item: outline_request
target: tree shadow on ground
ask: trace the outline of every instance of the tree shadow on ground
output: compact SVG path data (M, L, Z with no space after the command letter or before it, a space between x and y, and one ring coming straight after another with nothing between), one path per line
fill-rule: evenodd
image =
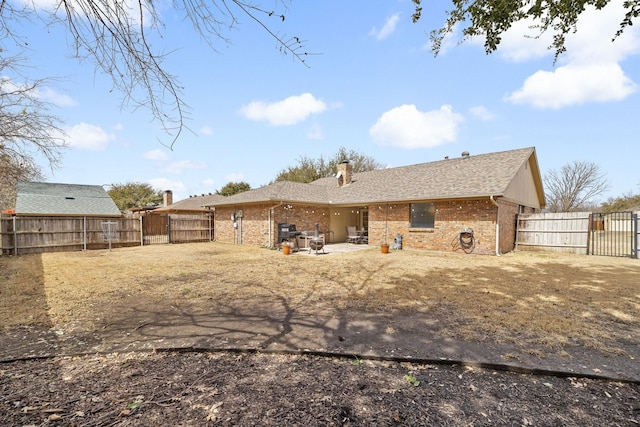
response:
M366 310L366 303L349 308L313 305L322 287L322 282L307 283L303 297L276 293L249 278L250 285L264 291L255 298L232 301L182 301L171 304L157 304L138 297L128 305L115 307L100 330L101 342L92 348L99 351L118 351L182 347L300 351L306 350L376 356L458 360L482 363L501 363L588 373L605 373L618 378L640 378L640 370L636 365L636 354L602 352L597 346L585 346L584 336L568 342L559 339L567 328L588 328L598 322L607 322L599 330L621 319L607 310L616 300L615 287L606 284L607 271L593 272L560 271L557 265L525 267L514 269L504 283L496 280L498 268L463 269L439 273L439 295L431 285L425 289L429 296L425 303L406 310ZM407 274L388 286L406 289L410 297L421 301L423 288L435 278L429 274ZM389 297L367 289L367 281L376 274L375 270L363 274L359 282L345 280L341 285L350 296L367 293L366 298L381 299ZM623 344L627 352L637 351L637 332L629 336L633 324L617 322L621 336L610 330L613 341L607 345ZM577 292L569 301L555 296L553 284L570 280ZM489 301L496 309L489 314L482 306ZM597 304L589 300L589 293L601 295ZM585 320L581 310L593 312L593 318ZM548 336L548 331L558 329L558 337ZM584 334L596 333L594 328Z

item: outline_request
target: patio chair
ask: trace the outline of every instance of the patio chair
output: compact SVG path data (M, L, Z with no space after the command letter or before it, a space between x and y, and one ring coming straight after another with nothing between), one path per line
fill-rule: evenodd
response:
M356 226L346 226L347 236L346 244L347 243L356 243L354 244L360 243L361 239L360 235L357 231Z

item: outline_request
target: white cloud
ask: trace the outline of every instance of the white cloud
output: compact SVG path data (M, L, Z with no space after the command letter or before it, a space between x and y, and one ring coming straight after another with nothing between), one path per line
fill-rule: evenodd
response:
M61 107L68 107L77 105L77 103L74 99L67 95L60 94L53 89L48 87L45 87L38 89L38 97L43 101L51 103Z
M474 116L484 121L490 121L494 119L495 117L496 116L485 107L483 106L474 106L469 109L469 112Z
M584 12L578 17L577 32L566 35L566 43L567 51L558 59L563 63L572 63L585 61L589 63L598 62L617 62L627 56L638 52L640 47L640 31L634 27L627 27L624 34L612 42L614 36L624 15L625 10L621 0L613 0L601 10L595 10L592 6L587 6ZM547 49L553 43L553 35L550 31L541 35L536 26L536 20L517 21L508 31L502 34L501 41L497 53L506 59L517 62L525 61L553 55L555 51ZM485 38L481 38L482 44Z
M280 101L272 103L267 103L260 101L253 101L247 105L241 107L240 111L247 119L258 121L266 121L275 126L283 126L292 125L303 121L312 114L322 113L327 109L327 105L323 101L316 99L311 93L304 93L298 96L292 96Z
M225 179L229 182L239 182L243 180L244 178L244 174L242 173L231 173L226 175L225 174Z
M169 155L167 153L160 149L156 149L144 153L143 158L150 160L161 162L167 161L169 159Z
M462 115L455 113L450 105L444 105L438 110L423 112L418 110L415 105L403 105L385 112L369 130L369 135L380 144L410 149L415 148L432 147L456 140L458 124L463 121Z
M200 130L200 134L205 136L209 136L213 135L213 130L211 127L204 125Z
M184 161L173 162L162 168L161 170L163 173L176 174L182 174L185 170L198 169L203 169L207 168L207 164L202 161L198 161L182 160Z
M101 150L105 149L109 142L115 139L115 136L106 132L102 128L83 122L65 130L67 137L66 141L70 147L91 150Z
M549 32L542 34L538 30L534 28L536 24L533 20L522 20L514 23L510 29L502 34L500 43L496 53L505 59L514 62L523 62L553 55L549 48L553 40L553 36ZM485 39L484 37L477 37L473 39L473 43L483 46Z
M49 87L44 86L33 89L29 89L27 85L23 83L15 83L9 76L2 75L0 78L0 88L4 91L8 92L17 91L21 91L26 92L29 96L34 97L43 102L54 104L61 107L75 106L77 103L74 99L66 95L61 94Z
M136 0L126 0L122 6L128 17L131 22L137 24L140 22L140 13L142 12L143 16L142 18L145 26L149 26L153 21L153 17L149 12L148 7L144 6L143 3ZM20 0L21 3L28 7L33 7L37 9L49 11L55 11L59 13L64 13L64 8L60 8L60 0Z
M580 16L577 33L567 35L567 51L570 63L602 63L619 62L629 56L640 53L640 29L635 26L629 26L621 36L612 41L625 11L622 1L613 0L609 4L599 11L595 10L591 7Z
M621 100L637 90L637 85L626 76L618 64L614 63L609 64L581 65L574 66L570 65L560 67L553 72L539 71L526 79L522 88L504 97L506 101L518 104L529 104L537 108L547 108L556 109L568 106L583 104L589 102L604 102Z
M185 191L186 187L181 181L174 181L164 178L155 178L153 179L149 179L148 182L154 189L158 189L163 191L170 190L174 193L174 202L179 200L175 198L176 193Z
M378 30L376 27L373 27L370 32L369 35L376 37L378 40L382 40L388 37L394 33L400 18L400 14L396 13L388 18L382 28Z
M202 184L206 187L213 187L215 185L215 181L212 179L206 179L202 181Z
M624 13L622 1L613 0L605 7L599 11L590 6L578 19L578 31L567 35L566 44L567 52L559 58L560 65L552 71L538 71L526 79L521 88L505 96L505 101L514 103L530 105L539 108L550 108L554 109L593 102L609 102L622 100L636 91L638 87L624 71L621 65L621 61L640 52L640 31L634 27L627 27L623 35L611 42ZM532 30L526 30L530 22L516 25L504 35L499 51L504 58L514 61L525 61L554 54L546 49L551 43L551 36L546 34L539 40L523 38L524 34L532 35Z

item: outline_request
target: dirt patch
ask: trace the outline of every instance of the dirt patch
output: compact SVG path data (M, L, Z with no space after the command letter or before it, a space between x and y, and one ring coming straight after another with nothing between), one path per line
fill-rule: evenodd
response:
M204 425L384 426L401 425L424 426L496 425L545 426L636 426L640 410L638 386L585 379L535 376L472 368L289 355L215 353L143 354L137 353L93 356L13 363L0 367L0 422L4 425L72 425L93 426Z
M638 385L583 378L600 375L627 380L640 379L638 364L640 341L640 265L637 260L538 253L514 253L499 257L405 251L382 255L376 249L340 254L316 256L286 256L273 250L218 244L189 244L0 258L3 285L0 289L0 359L81 354L85 356L6 363L2 365L1 422L8 425L48 422L58 417L72 425L148 425L164 419L184 424L214 421L222 425L291 424L332 425L597 425L596 420L613 420L612 425L633 425L638 419ZM339 355L355 354L389 359L465 361L559 371L574 379L536 376L425 363L358 362L340 357L238 353L257 350L270 352L308 350ZM230 353L153 354L153 350L178 348L227 349ZM416 388L405 376L421 382ZM122 367L137 365L133 373Z

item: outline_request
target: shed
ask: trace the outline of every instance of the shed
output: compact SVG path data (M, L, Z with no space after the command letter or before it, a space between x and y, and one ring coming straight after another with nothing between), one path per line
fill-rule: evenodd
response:
M94 216L120 217L121 213L116 204L101 185L90 185L40 182L19 182L17 186L17 192L15 214L19 216Z

